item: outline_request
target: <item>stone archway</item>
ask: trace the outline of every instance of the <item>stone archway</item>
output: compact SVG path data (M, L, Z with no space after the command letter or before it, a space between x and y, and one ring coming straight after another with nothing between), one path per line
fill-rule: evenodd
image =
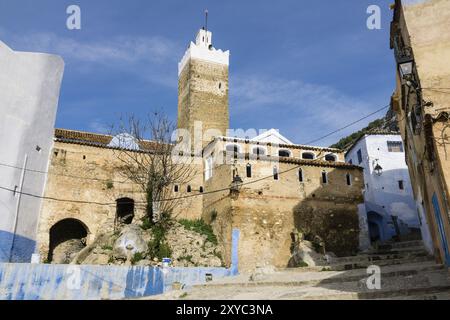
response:
M87 238L89 231L86 225L79 220L70 218L59 221L50 228L49 237L50 238L49 245L48 262L59 264L69 264L78 252L82 250L86 245Z

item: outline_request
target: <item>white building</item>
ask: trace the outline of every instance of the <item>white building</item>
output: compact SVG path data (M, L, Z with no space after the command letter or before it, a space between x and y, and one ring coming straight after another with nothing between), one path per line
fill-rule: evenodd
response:
M0 159L0 262L29 262L35 249L35 239L39 212L45 184L50 151L52 147L52 139L61 83L64 69L64 62L60 57L41 53L15 52L0 41L0 142L1 146Z
M416 207L405 157L403 142L399 134L387 132L379 132L365 135L356 142L346 153L346 161L364 168L365 192L365 208L371 241L385 242L398 235L404 236L413 232L421 232L424 242L427 247L431 246L431 240L423 211Z

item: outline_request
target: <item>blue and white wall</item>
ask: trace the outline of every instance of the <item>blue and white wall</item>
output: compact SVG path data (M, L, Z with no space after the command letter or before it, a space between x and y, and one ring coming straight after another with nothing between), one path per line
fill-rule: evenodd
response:
M404 146L402 145L403 152L390 152L388 146L388 142L392 142L403 143L400 135L392 134L369 134L360 139L349 151L346 155L346 161L364 167L365 193L364 191L365 205L368 223L372 225L371 231L373 236L374 224L379 228L379 237L381 241L387 241L397 234L393 223L392 216L398 217L398 224L401 234L408 234L411 228L419 228L423 229L423 224L419 219L419 211L414 200L408 169L405 159ZM382 168L382 174L379 175L373 170L378 163ZM403 182L403 189L400 188L399 181ZM422 236L426 241L426 235ZM361 156L357 157L359 151Z
M16 52L0 41L0 143L1 147L0 158L0 262L30 262L31 256L35 249L35 241L38 218L41 204L41 199L20 193L25 193L39 196L43 195L46 175L42 173L47 171L50 151L52 147L54 126L64 66L63 60L57 56L38 53Z

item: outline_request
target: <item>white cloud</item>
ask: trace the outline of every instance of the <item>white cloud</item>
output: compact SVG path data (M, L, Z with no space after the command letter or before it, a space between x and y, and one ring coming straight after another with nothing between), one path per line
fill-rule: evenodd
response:
M86 62L107 63L114 61L126 63L133 63L141 61L148 61L159 64L169 60L173 60L179 51L177 45L172 41L163 37L155 36L151 37L117 36L110 39L91 41L81 41L70 38L61 37L53 33L36 33L24 35L12 35L13 46L21 50L45 52L59 54L65 59L74 59Z
M232 110L237 118L242 114L263 115L270 118L272 125L297 143L305 143L329 132L337 129L365 115L378 108L358 99L347 95L329 86L308 83L298 80L289 80L257 75L251 76L232 77L230 90ZM323 145L337 141L339 136L357 130L358 124L339 135L335 135L319 143ZM382 113L374 117L382 117ZM358 125L362 127L364 122Z

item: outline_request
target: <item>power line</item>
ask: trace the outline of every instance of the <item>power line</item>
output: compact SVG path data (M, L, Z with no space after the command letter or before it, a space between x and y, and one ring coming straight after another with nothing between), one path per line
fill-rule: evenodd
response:
M310 141L306 143L308 145L324 139L339 132L352 126L376 114L383 110L384 110L390 107L390 103L389 105L383 107L359 119L350 123L347 125L331 132L321 137Z
M102 206L108 206L117 205L117 202L106 203L108 202L100 202L79 200L65 199L61 199L52 197L36 195L30 193L17 191L12 189L0 186L0 189L11 192L16 194L20 194L31 197L45 200L61 202L65 202L83 204L92 204ZM178 197L156 200L153 202L163 202L179 200L194 197L230 190L230 186L225 188L218 189L216 190L206 191L202 193L197 193ZM273 178L274 175L271 175L254 180L242 183L242 186L253 184L266 179ZM281 175L299 168L303 166L309 164L304 164L298 165L283 171L279 172L278 175ZM134 201L129 203L147 205L147 202L139 201ZM310 161L313 162L322 159L327 156L327 154Z

